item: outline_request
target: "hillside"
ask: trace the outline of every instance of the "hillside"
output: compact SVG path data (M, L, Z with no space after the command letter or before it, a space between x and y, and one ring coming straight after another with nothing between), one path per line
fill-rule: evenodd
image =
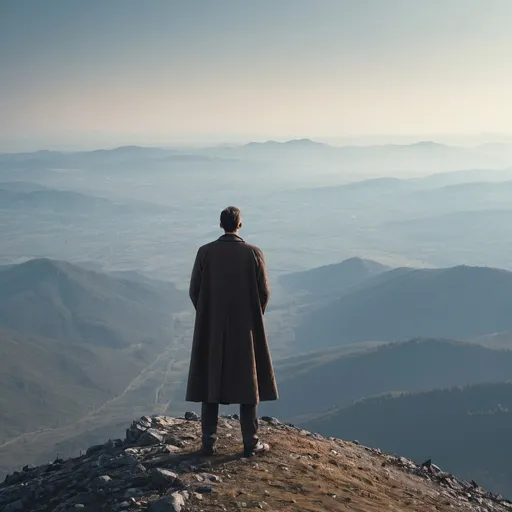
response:
M0 182L0 209L5 210L27 211L34 210L45 211L54 213L65 212L73 212L78 213L92 211L96 210L105 212L114 210L114 206L109 200L87 196L80 193L66 191L48 190L16 191L4 189Z
M0 387L2 391L0 398L0 446L16 438L24 433L58 427L77 419L89 410L105 402L113 396L123 391L131 377L141 371L146 362L142 352L139 356L123 351L97 347L90 347L80 344L40 337L24 336L15 332L0 328ZM5 467L12 467L13 460L0 456L0 475Z
M25 214L56 215L60 214L71 215L118 215L134 213L168 213L167 209L162 206L140 201L116 202L103 198L66 190L55 190L32 183L20 182L0 182L0 208L3 212Z
M376 277L376 283L367 282L363 288L344 295L340 299L304 316L296 331L298 346L310 348L335 345L367 340L403 340L418 337L466 339L485 334L510 330L512 326L510 307L512 300L512 272L484 267L459 266L445 269L395 270Z
M5 512L61 512L78 509L90 512L129 510L146 510L150 512L214 511L221 510L229 512L244 509L278 510L282 512L308 512L343 511L380 512L384 510L399 510L403 512L424 512L428 510L463 512L504 512L512 508L512 503L434 468L423 468L404 458L385 455L379 450L365 448L336 439L328 440L274 420L261 422L261 433L272 446L271 451L253 460L241 458L239 424L234 418L226 418L220 422L219 456L207 459L199 456L200 423L190 414L190 420L165 417L143 417L128 428L124 440L111 440L102 445L92 446L81 457L67 460L59 459L38 468L30 467L8 476L0 488L0 504Z
M42 259L35 259L19 265L0 267L0 325L27 335L83 342L101 346L120 347L142 342L153 343L157 337L167 336L172 323L171 313L183 310L188 306L187 296L169 283L163 290L161 286L125 279L118 279L108 275L95 272L64 262Z
M171 284L145 279L132 280L92 271L67 263L42 259L0 268L0 378L0 473L12 466L20 451L27 449L37 457L63 439L59 435L53 443L38 442L31 449L25 434L37 435L49 431L55 431L101 408L109 400L126 394L128 388L137 390L136 381L144 371L151 379L160 356L170 354L182 329L174 314L189 308L187 296ZM157 393L149 387L152 402L170 393L163 377L156 385L165 392ZM92 426L109 425L115 420L103 413ZM73 430L77 436L80 430L75 426ZM161 360L170 366L170 361Z
M361 443L379 447L388 452L397 453L419 460L431 459L446 470L451 471L467 479L471 479L488 488L512 496L512 472L509 462L512 452L509 440L512 427L512 383L497 383L445 390L436 390L418 394L390 395L362 400L354 405L332 411L308 422L304 426L327 435L341 436L350 439L358 439Z
M277 362L276 372L279 383L280 401L270 404L263 404L263 409L266 413L294 421L301 415L318 414L334 406L343 407L365 397L392 392L409 392L488 382L502 382L512 378L512 351L494 350L473 344L439 339L417 339L406 342L389 344L376 348L355 353L345 354L339 349L322 351Z
M328 265L300 272L297 272L281 276L280 282L286 290L290 292L303 291L310 293L325 293L337 291L342 291L359 284L369 278L389 270L390 268L375 261L358 258L350 258L340 263Z

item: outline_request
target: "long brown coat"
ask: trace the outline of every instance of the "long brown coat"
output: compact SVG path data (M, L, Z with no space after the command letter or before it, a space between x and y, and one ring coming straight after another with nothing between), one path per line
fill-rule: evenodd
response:
M264 328L263 315L269 299L269 289L263 253L257 248L246 243L237 235L224 235L217 240L200 248L195 261L190 284L190 297L196 309L196 319L186 400L194 402L206 402L226 404L256 404L260 401L276 400L278 396L271 359Z

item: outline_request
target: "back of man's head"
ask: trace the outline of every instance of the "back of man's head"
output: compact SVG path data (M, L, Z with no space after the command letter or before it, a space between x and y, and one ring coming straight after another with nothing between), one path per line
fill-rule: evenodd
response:
M227 233L233 233L240 229L242 224L241 221L241 213L239 208L233 206L229 206L222 211L220 217L220 224L222 229Z

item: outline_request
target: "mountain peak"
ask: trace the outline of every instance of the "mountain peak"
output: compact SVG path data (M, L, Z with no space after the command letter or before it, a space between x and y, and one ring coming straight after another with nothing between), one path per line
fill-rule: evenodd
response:
M357 257L353 257L340 262L319 267L304 271L288 274L281 276L280 281L288 290L293 291L302 290L311 293L347 289L355 285L362 283L364 280L389 270L386 266L374 261Z
M351 266L363 267L368 268L376 267L384 269L388 269L385 266L373 260L367 259L357 256L355 257L347 258L340 263L340 265Z
M292 139L285 142L285 144L289 145L298 146L313 146L317 147L320 146L325 146L325 144L318 142L308 138L304 138L302 139Z
M434 141L428 140L423 140L425 141L420 141L409 145L406 147L415 148L435 149L438 148L448 148L448 146Z
M394 507L404 512L421 510L417 505L425 503L439 511L485 512L509 510L510 502L441 471L433 464L418 465L409 459L383 454L380 450L367 448L332 438L328 439L282 423L274 418L260 419L262 437L272 446L269 452L252 461L240 457L240 423L233 417L225 417L219 427L219 456L207 459L198 454L200 443L200 423L197 415L188 412L187 419L158 416L140 418L127 429L125 439L110 440L105 444L90 447L83 456L67 460L59 459L40 467L25 467L23 471L7 476L0 488L0 505L5 510L36 512L47 510L61 511L80 508L87 511L143 510L150 511L216 510L237 511L241 509L340 511L349 509L375 512Z
M327 145L313 140L311 139L305 138L303 139L291 139L287 141L281 142L273 140L269 140L264 142L251 142L246 144L245 147L261 147L302 148L309 148L328 147Z
M27 260L18 266L18 271L21 272L32 272L30 273L39 272L44 273L60 271L64 270L66 268L71 268L74 266L68 263L44 257Z

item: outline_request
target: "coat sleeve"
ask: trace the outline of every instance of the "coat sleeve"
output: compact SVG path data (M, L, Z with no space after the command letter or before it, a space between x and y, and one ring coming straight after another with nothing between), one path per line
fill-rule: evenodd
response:
M203 259L202 254L200 249L196 256L193 268L190 282L189 293L190 298L195 308L197 309L200 293L203 271Z
M262 251L258 249L256 254L257 258L257 266L258 264L257 275L258 290L260 301L261 307L264 314L268 304L270 296L270 289L269 287L265 261Z

